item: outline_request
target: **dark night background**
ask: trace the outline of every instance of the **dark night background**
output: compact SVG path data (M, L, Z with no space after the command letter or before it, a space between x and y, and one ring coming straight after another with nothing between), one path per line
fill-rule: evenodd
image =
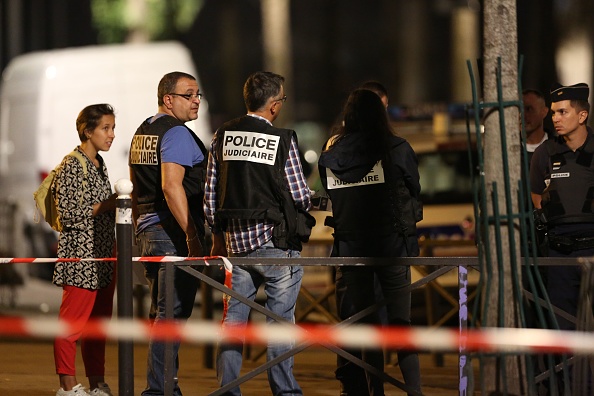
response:
M451 10L468 2L463 1L431 0L402 1L398 0L300 0L291 2L291 25L293 52L293 89L290 93L295 121L312 121L325 125L332 124L348 91L366 79L376 79L384 83L389 90L391 104L415 105L420 103L451 102ZM258 0L207 0L189 30L182 34L170 29L161 39L178 39L192 51L209 102L213 124L217 124L244 111L240 87L248 74L263 67L260 4ZM90 0L0 0L0 68L4 68L13 56L30 51L98 44L98 34L92 25ZM559 18L554 19L554 0L519 0L518 5L518 52L524 56L523 85L547 92L552 82L557 80L554 53L559 36ZM420 69L413 82L402 70L403 59L414 53Z

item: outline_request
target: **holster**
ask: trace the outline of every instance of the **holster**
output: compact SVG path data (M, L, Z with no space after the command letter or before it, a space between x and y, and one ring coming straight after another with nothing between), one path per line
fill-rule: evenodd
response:
M549 239L547 233L547 226L546 219L542 210L538 209L534 209L533 214L535 229L535 233L536 245L539 257L547 257L549 252Z

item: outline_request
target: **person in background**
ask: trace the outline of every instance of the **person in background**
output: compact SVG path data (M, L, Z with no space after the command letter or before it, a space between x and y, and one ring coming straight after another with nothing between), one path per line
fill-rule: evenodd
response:
M137 241L142 256L169 256L202 257L205 231L204 214L202 208L206 159L207 151L203 143L185 123L197 119L201 96L196 78L184 72L171 72L162 77L158 86L158 112L144 121L137 130L132 140L129 161L131 178L134 188L132 195L133 216L135 220ZM174 276L174 306L173 317L177 320L187 320L191 315L199 282L197 278L181 270L176 270ZM165 318L165 264L148 262L144 264L151 297L150 317L156 324ZM147 367L147 386L142 395L164 395L165 342L150 340ZM177 381L179 340L173 343L174 361L174 395L182 395Z
M544 96L540 91L533 89L524 89L522 93L524 113L525 147L527 155L527 159L528 169L526 173L522 172L522 178L525 186L530 185L526 179L530 171L530 165L535 149L554 135L544 127L544 121L549 113L549 109L546 105ZM540 248L544 236L543 227L538 216L534 218L536 230L535 242L528 238L530 252L532 249L533 242L537 250L537 254L541 255ZM528 211L532 210L530 205L531 201L530 194L526 191L525 209ZM525 273L526 269L523 269L524 273L522 279L525 288L529 288L528 274ZM532 318L531 308L529 309L526 314ZM542 270L541 277L546 277ZM535 318L529 320L534 323Z
M109 150L115 137L115 112L109 104L94 104L84 108L77 117L76 126L81 143L75 150L82 155L83 165L79 159L70 155L64 158L57 170L53 187L58 216L63 228L59 235L58 258L104 258L113 256L115 241L115 195L112 191L105 163L99 152ZM107 261L56 262L52 282L63 289L59 315L60 320L70 323L67 335L54 339L54 356L56 371L59 377L60 387L55 396L112 396L111 390L105 382L105 339L91 339L85 337L85 326L88 321L109 318L112 314L115 279L114 263ZM76 344L79 339L84 364L90 387L89 394L77 380L75 368Z
M394 135L389 123L384 105L378 95L366 89L357 89L350 94L344 109L344 123L342 128L328 140L318 161L322 182L331 199L333 216L329 219L334 229L333 257L390 257L417 256L419 252L416 230L416 222L422 219L419 198L420 188L417 158L412 148L406 140ZM344 289L345 304L339 297L337 302L340 317L344 320L352 315L352 304L357 313L378 302L373 278L378 277L382 292L387 301L387 315L389 325L410 326L411 292L400 292L411 283L410 267L395 265L390 266L346 266L337 268L337 284ZM353 374L338 366L337 378L341 379L341 395L384 395L383 380L367 372L364 390L348 378ZM398 361L407 387L414 392L420 392L421 386L419 360L416 352L399 350ZM384 368L383 351L375 349L362 349L361 354L363 360L382 372ZM379 313L374 312L361 319L363 323L380 324ZM361 208L365 208L365 216L361 216Z
M389 101L388 92L384 85L377 81L370 80L363 83L360 87L362 89L366 89L371 91L377 94L380 98L385 108L387 109Z
M537 147L554 135L544 127L544 121L549 113L549 109L546 105L545 98L541 91L534 89L524 89L522 92L525 137L526 141L526 149L528 169L526 174L522 171L522 177L525 186L529 186L529 181L526 181L525 175L529 175L530 162ZM541 279L546 286L546 267L522 266L522 287L535 295L539 295L538 288L533 289L532 284L536 285L537 278ZM542 255L539 248L545 236L545 231L538 216L534 218L535 232L535 238L534 242L530 237L530 233L528 240L529 252L532 252L532 245L535 245L535 250L538 255ZM525 305L524 309L525 315L526 326L530 328L539 327L539 319L537 315L537 310L534 301L524 300ZM532 355L534 360L534 365L542 371L545 371L545 361L542 355ZM526 190L525 210L529 211L532 210L530 193Z
M528 165L530 163L532 156L537 147L540 145L552 135L550 131L546 130L544 126L544 120L549 113L549 109L546 104L544 95L540 91L533 89L525 89L523 92L524 123L526 134L526 150L528 153Z
M301 242L307 239L295 227L295 221L310 229L314 224L306 224L307 219L314 220L307 213L311 205L311 192L307 186L300 162L296 134L292 130L276 128L272 124L280 113L287 98L284 92L284 77L270 72L256 72L249 76L244 85L243 94L248 114L226 123L217 130L213 138L208 165L204 207L207 220L213 232L212 256L289 258L300 256ZM267 296L266 308L287 321L294 323L294 312L303 274L303 267L293 265L233 266L230 288L253 301L259 287L263 284ZM243 339L223 338L217 351L217 376L221 387L238 378L242 364ZM268 369L268 379L273 395L303 395L302 391L293 374L293 356ZM230 296L223 317L223 327L246 326L251 308ZM294 344L269 343L267 350L267 362L290 350ZM224 394L241 395L240 387L235 387ZM274 321L267 316L267 322Z

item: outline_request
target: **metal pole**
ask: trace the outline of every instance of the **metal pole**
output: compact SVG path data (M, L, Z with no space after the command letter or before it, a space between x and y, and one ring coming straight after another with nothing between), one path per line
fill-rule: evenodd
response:
M165 318L166 322L172 321L174 316L173 312L174 308L174 304L175 272L176 270L175 263L164 263L165 269ZM165 342L164 369L164 392L165 396L173 396L176 378L174 378L174 365L175 363L173 355L173 343L170 339Z
M201 289L201 297L202 307L201 305L202 319L205 320L213 320L214 317L213 312L213 288L209 285L203 282L200 287ZM211 343L204 345L204 367L210 369L214 369L214 357L213 359L214 349ZM203 273L212 276L210 271L206 270L210 267L205 267Z
M472 388L471 379L472 371L470 357L466 347L466 340L464 335L468 328L468 277L468 267L461 265L458 268L459 305L459 331L461 335L461 341L459 347L459 395L464 396L472 394Z
M132 191L133 186L131 181L127 179L121 179L116 182L115 187L118 197L116 201L116 225L117 259L117 315L118 319L131 319L133 316L133 290L132 267L132 203L130 195ZM134 392L133 341L118 341L118 352L119 396L133 396Z

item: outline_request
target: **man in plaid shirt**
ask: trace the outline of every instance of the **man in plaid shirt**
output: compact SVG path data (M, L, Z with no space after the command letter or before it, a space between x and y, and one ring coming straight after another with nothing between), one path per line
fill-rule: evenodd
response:
M212 255L235 257L300 257L301 241L307 240L299 230L309 216L306 212L311 207L311 192L306 183L299 157L297 139L295 131L273 127L272 123L278 116L286 99L283 86L284 77L268 72L257 72L248 77L243 92L248 114L228 122L218 129L213 138L208 164L204 203L205 215L213 233ZM300 289L303 270L300 266L273 266L234 266L231 277L231 286L233 290L254 301L259 285L264 285L267 297L266 308L293 323L296 300ZM217 357L217 376L222 387L239 377L242 361L243 339L225 339L219 346ZM268 378L273 394L302 395L302 391L293 375L293 357L268 369ZM230 297L224 313L223 326L241 326L247 324L250 307ZM266 359L271 360L291 349L293 345L269 344ZM226 395L241 395L237 386Z

